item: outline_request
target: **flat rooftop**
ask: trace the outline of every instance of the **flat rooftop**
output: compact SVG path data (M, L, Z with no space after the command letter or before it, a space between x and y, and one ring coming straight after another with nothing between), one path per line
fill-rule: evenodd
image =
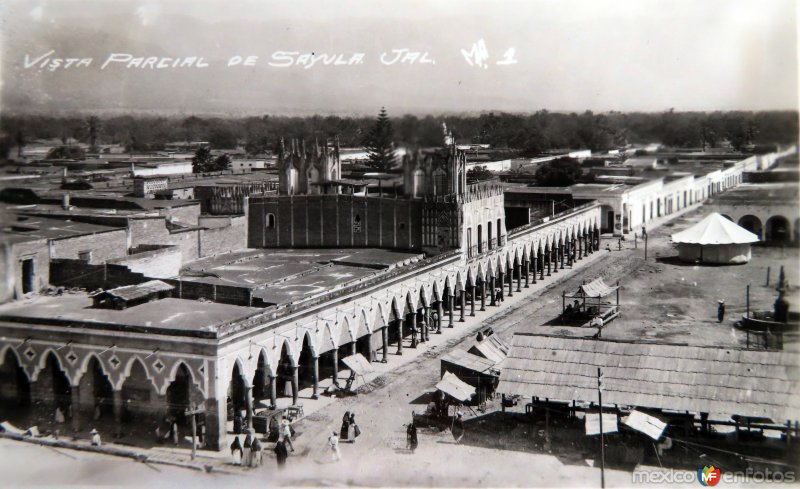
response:
M253 290L253 296L271 304L286 304L331 291L361 279L377 275L422 259L422 254L366 248L362 249L271 249L247 250L199 260L191 263L182 270L180 280L219 285L229 285L246 287Z
M28 300L8 303L0 306L0 321L23 322L31 324L53 324L73 327L80 326L124 331L185 336L215 337L219 329L227 323L238 320L262 311L262 309L208 302L170 298L145 303L121 310L94 308L92 299L84 292L67 294L62 296L36 296Z
M786 204L793 203L797 204L800 200L800 184L797 182L782 182L778 183L750 183L741 185L720 195L714 197L714 203L722 205L742 205L758 203L759 204Z
M3 242L19 242L43 239L55 239L102 233L116 230L121 228L86 223L60 219L53 219L35 216L19 217L15 220L2 223L2 238L0 238Z

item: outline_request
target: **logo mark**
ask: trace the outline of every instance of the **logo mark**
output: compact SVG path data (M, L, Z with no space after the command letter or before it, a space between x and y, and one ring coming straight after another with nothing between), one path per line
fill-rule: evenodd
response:
M708 465L697 470L698 476L698 480L700 484L707 487L717 485L721 478L721 470L718 468L716 468L712 465Z

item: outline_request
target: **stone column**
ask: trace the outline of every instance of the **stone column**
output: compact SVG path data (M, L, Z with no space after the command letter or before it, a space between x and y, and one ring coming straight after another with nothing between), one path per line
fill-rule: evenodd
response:
M491 275L489 285L490 283L490 306L497 306L496 299L496 294L495 287L496 289L495 281L495 277Z
M486 283L485 278L481 280L481 306L480 311L485 311L486 287Z
M519 263L518 262L515 266L515 272L517 276L517 292L521 292L521 286L522 272L521 267Z
M402 335L403 323L404 319L398 319L396 321L398 332L398 342L396 354L400 356L402 355L403 347L402 348L403 339Z
M412 341L411 342L411 348L416 348L417 346L416 320L417 312L415 311L406 317L410 317L410 321L409 328L411 332Z
M460 302L460 315L459 322L464 322L465 308L466 295L466 291L462 289L459 294Z
M513 279L514 281L513 273L514 267L512 266L509 270L508 275L507 273L508 279L508 295L509 297L513 297Z
M422 311L419 316L417 323L420 332L419 335L419 343L422 343L426 341L426 336L427 324L425 311L425 307L423 305Z
M583 251L582 246L582 238L579 234L576 240L576 247L577 245L576 252L576 258L577 260L581 260Z
M547 263L546 270L547 268L547 276L551 276L552 256L552 252L549 250L545 252L545 259Z
M429 331L431 319L430 316L430 308L424 305L422 315L422 325L423 335L426 342L430 340Z
M532 282L534 285L537 283L538 265L538 259L537 257L533 257L531 261L532 274Z
M253 397L252 393L253 387L245 384L246 420L246 426L248 430L252 430L253 426ZM293 390L295 387L294 380L293 382Z
M123 432L122 427L122 422L124 402L121 390L113 390L113 408L115 424L115 430L114 437L121 437Z
M273 375L269 375L270 381L270 409L277 409L277 378Z
M353 355L357 354L357 340L353 340L355 341L351 342L351 355Z
M318 399L319 383L319 357L314 355L313 360L313 386L312 399Z
M525 281L525 288L529 288L530 280L529 282L530 270L530 263L529 259L526 258L523 262L523 266Z
M73 431L77 432L81 429L80 416L80 389L79 385L71 386L71 397L70 408L71 412L72 424Z
M388 325L384 325L381 329L382 345L383 350L382 353L382 358L381 363L388 363Z
M572 247L570 243L569 238L565 243L565 250L567 257L566 256L567 261L567 265L571 267L573 265L572 252Z
M338 348L334 348L332 351L333 369L332 380L333 384L338 386L338 369L339 371L338 362Z
M292 388L292 404L294 405L298 404L299 384L299 374L298 370L299 370L298 366L292 366L292 378L291 382Z
M436 328L437 326L436 332L437 334L441 334L441 328L443 317L443 307L442 302L440 299L437 303L437 313L438 317L437 322Z
M471 288L470 312L470 317L474 317L475 315L475 299L476 289L475 285L472 285Z
M545 264L544 262L545 256L544 252L540 254L538 258L540 267L539 270L540 276L540 280L544 280L545 274L544 276Z
M227 430L226 427L227 416L226 407L226 395L206 399L204 404L206 412L205 414L206 424L206 433L204 441L206 448L214 450L221 450L229 448L226 441Z
M553 273L558 273L559 268L558 267L558 246L553 246L550 257L553 267Z
M566 243L561 243L560 248L559 246L560 251L560 255L561 269L563 270L565 267Z
M498 287L500 290L502 295L505 285L504 278L504 274L501 270L500 272L499 270L497 279L498 281Z
M455 295L451 295L449 296L448 307L448 325L449 329L454 327L453 321L454 323L454 307Z

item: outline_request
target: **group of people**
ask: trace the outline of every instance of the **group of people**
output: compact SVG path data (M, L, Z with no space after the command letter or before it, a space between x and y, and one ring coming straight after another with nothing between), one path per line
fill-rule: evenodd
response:
M341 441L348 441L354 444L356 439L361 433L360 429L355 421L355 413L348 411L344 414L339 436Z
M243 444L241 443L238 434L234 439L230 446L233 464L250 468L259 467L262 463L262 443L258 436L254 434L252 430L247 429ZM278 428L278 440L275 445L274 449L279 467L283 467L288 457L290 451L295 452L292 441L294 435L294 431L287 417L283 416Z
M245 467L252 468L260 466L262 461L262 446L258 436L253 436L248 429L243 445L240 443L239 436L235 436L234 440L230 446L235 465L239 465Z

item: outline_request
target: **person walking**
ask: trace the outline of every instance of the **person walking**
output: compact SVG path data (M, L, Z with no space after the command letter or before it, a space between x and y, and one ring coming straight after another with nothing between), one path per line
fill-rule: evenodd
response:
M288 454L283 438L279 438L279 439L275 446L274 451L276 455L278 467L282 469L285 465Z
M412 412L412 422L408 425L407 430L407 447L413 454L418 445L417 431L414 419L415 414L416 413Z
M292 440L292 428L288 418L284 416L281 423L281 433L283 437L285 443L293 453L295 451Z
M252 467L252 438L250 432L246 430L246 436L243 445L242 466L247 467Z
M725 305L724 300L719 300L718 303L718 307L717 314L718 322L721 323L723 322L725 313Z
M464 435L465 431L464 425L461 413L458 413L453 423L452 430L452 434L456 443L459 444Z
M332 432L331 436L328 439L328 444L331 450L332 461L341 461L341 456L339 448L339 438L336 432Z
M360 430L358 426L355 421L355 413L350 413L348 432L348 438L351 443L355 443L356 439L360 434Z
M235 465L242 465L242 460L243 450L240 442L238 436L235 436L233 441L230 446L233 463Z
M259 467L262 462L262 447L260 442L258 436L254 436L253 440L251 444L251 467Z
M350 421L350 413L348 410L344 415L342 420L342 424L340 429L339 436L340 441L346 441L349 439Z
M91 437L91 445L94 446L101 446L101 438L97 430L96 429L92 429L90 433Z

